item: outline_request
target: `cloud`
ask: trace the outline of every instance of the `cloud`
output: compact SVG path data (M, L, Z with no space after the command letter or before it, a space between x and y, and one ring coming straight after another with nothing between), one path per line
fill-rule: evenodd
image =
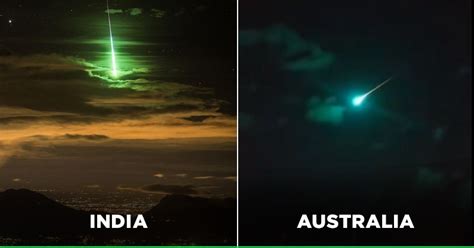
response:
M187 120L193 122L200 122L200 123L208 119L214 117L212 116L206 115L203 115L199 116L194 116L184 117L181 119Z
M40 54L28 56L0 56L0 133L0 167L12 157L32 157L37 158L50 156L48 147L67 144L82 145L102 145L119 140L135 140L154 141L168 139L195 139L204 140L210 138L235 138L236 117L218 112L223 102L215 97L212 89L173 82L164 82L134 77L136 72L132 70L131 74L125 79L114 80L91 76L88 72L92 70L97 73L100 68L83 59L55 54ZM149 73L145 70L138 70L138 74Z
M72 57L61 56L56 54L44 55L16 56L0 57L0 81L3 85L0 89L0 106L9 108L23 109L23 111L30 110L30 114L39 115L37 111L58 113L58 112L71 114L85 112L91 114L95 113L99 114L100 110L87 105L85 101L89 95L96 94L102 95L101 90L107 87L96 80L91 80L84 71L85 69L80 60Z
M95 189L101 188L101 186L97 184L93 184L91 185L85 185L86 188Z
M54 150L59 146L62 145L86 143L98 143L109 139L108 137L103 135L86 135L68 134L53 136L41 135L41 131L33 133L24 133L22 129L16 130L17 129L10 130L6 129L2 130L0 124L0 129L5 135L0 137L0 168L11 158L23 158L27 159L36 158L49 158L53 156L52 152L47 150L50 148ZM13 133L19 133L18 137L9 139L9 136Z
M147 185L138 188L130 187L119 186L118 189L121 190L125 190L141 192L146 193L167 194L175 194L194 195L199 193L196 191L194 186L188 185L172 185L154 184L150 184L152 185Z
M335 125L339 124L343 121L345 109L345 107L340 105L336 104L334 98L328 98L323 102L319 97L313 96L308 100L307 104L307 108L306 117L309 121L319 123L323 123Z
M108 9L107 11L107 9L103 12L111 14L119 14L123 13L123 10L121 9Z
M222 178L226 180L235 181L233 182L237 181L237 178L234 176L226 176L228 177L224 177Z
M110 138L104 135L98 135L96 134L86 135L70 134L66 134L62 137L69 139L78 139L91 140L95 141L106 140Z
M16 107L0 106L0 119L5 119L17 117L18 118L23 117L21 118L36 117L43 117L62 116L71 115L70 113L62 112L37 111L36 110L28 109L29 108Z
M193 177L193 179L200 180L205 180L212 179L215 177L213 176L195 176L197 177Z
M128 9L127 12L132 16L136 16L142 14L142 12L143 12L141 8L130 8L132 9Z
M156 18L161 18L165 16L166 15L166 11L158 9L153 8L152 10L151 8L151 15Z
M160 173L157 173L152 176L159 178L164 178L165 177L164 174Z
M186 172L189 168L185 166L191 164L201 166L208 168L216 164L225 164L231 167L235 163L227 159L235 154L235 138L204 138L200 137L184 139L180 138L154 139L109 139L82 138L69 139L62 135L58 136L38 135L25 137L16 139L7 142L0 140L0 167L10 161L14 162L18 159L33 161L35 160L42 161L49 159L56 161L60 161L79 160L86 164L95 163L99 161L114 159L120 163L128 161L139 161L147 165L155 163L159 160L166 164L173 164L176 166L184 165L184 170L178 174L175 174L177 170L183 169L179 167L157 173L153 170L149 173L156 174L171 174L177 177L185 178L189 175ZM19 130L20 136L25 135L24 131ZM44 166L44 162L39 162L38 167ZM69 162L64 162L64 166L69 166ZM198 157L194 157L198 153L202 155ZM160 166L160 170L167 169ZM8 130L5 134L9 134ZM39 133L46 133L41 131Z
M0 78L4 78L8 76L10 71L19 71L23 73L20 76L31 73L37 74L41 74L41 72L49 72L53 71L57 72L80 71L84 68L78 63L76 58L68 56L64 56L57 54L35 54L37 55L21 56L0 56L0 69L2 70L2 74L0 74Z
M334 61L334 56L330 53L322 49L318 44L304 39L299 34L284 26L275 26L261 30L244 30L239 32L239 46L246 47L260 45L267 45L274 53L279 54L280 60L283 68L292 71L298 71L317 70L330 66Z
M21 150L17 144L11 142L7 142L3 141L0 138L0 169L8 160L8 159L15 155L17 152Z
M126 10L120 9L111 9L103 11L106 13L112 14L110 15L117 14L126 14L124 13L131 15L131 16L135 16L139 15L143 13L143 9L139 8L132 8L128 9L124 9Z
M182 118L195 118L191 116L214 116L218 117L212 124L216 124L223 115L217 112L224 102L213 98L213 93L211 89L170 82L158 82L139 78L135 79L105 81L101 78L89 77L85 71L94 70L94 65L77 58L60 56L56 54L14 57L16 56L0 57L0 64L0 81L7 86L0 88L0 123L20 121L24 123L29 121L37 123L52 122L89 122L93 121L104 122L138 117L154 119L159 115L175 113L181 113L175 118L177 123L186 124ZM172 116L167 116L171 123ZM143 73L147 71L139 71Z

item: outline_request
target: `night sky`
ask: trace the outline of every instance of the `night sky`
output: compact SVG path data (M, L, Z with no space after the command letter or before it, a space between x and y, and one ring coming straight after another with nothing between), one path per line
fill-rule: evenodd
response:
M438 1L348 1L263 1L239 0L239 206L240 244L401 244L472 244L472 128L472 65L471 0ZM111 77L111 53L105 1L2 0L0 4L0 189L27 188L43 192L54 198L58 192L92 192L103 199L112 194L123 194L122 202L151 196L154 203L165 194L174 193L216 197L236 196L236 1L143 1L109 0L119 77ZM414 233L396 230L370 231L337 230L333 231L296 230L301 213L410 214L417 229ZM358 107L351 104L353 98L368 91L391 76L391 81L372 94Z
M132 192L136 195L175 193L218 197L235 196L236 156L236 5L235 1L109 1L119 78L111 77L111 53L107 20L106 1L2 0L0 4L0 188L25 188L47 192L71 192L88 190L103 192Z
M472 190L471 173L472 146L471 85L471 1L292 1L278 2L241 0L239 6L239 43L239 166L241 244L335 244L334 242L355 244L407 242L435 243L471 241ZM351 213L411 213L418 231L413 235L409 232L386 231L376 232L297 230L296 226L302 213L312 214ZM351 104L353 97L365 93L391 76L391 81L373 93L358 108Z

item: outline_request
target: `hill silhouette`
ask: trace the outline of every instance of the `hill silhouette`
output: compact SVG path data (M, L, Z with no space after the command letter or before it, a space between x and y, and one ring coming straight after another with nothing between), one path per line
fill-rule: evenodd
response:
M158 204L144 214L149 229L89 229L89 215L96 212L77 210L63 205L39 193L24 189L14 190L10 189L0 193L0 245L8 244L39 245L67 245L90 244L94 245L113 244L152 244L156 245L175 244L234 244L236 229L236 199L212 199L179 195L167 195Z
M147 219L152 230L157 230L162 235L171 240L184 237L188 240L200 243L207 243L208 240L215 240L221 243L235 243L236 225L236 199L209 199L196 197L192 197L185 195L168 195L159 202L161 203L144 213L145 219Z
M52 200L41 194L29 190L23 189L16 190L10 189L0 193L0 225L0 235L16 236L21 235L27 238L33 238L38 235L67 235L71 233L79 233L86 230L88 226L88 213L70 208Z

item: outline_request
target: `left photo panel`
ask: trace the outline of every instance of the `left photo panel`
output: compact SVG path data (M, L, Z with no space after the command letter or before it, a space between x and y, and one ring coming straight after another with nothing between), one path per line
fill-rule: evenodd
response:
M0 245L235 245L237 237L237 163L236 96L237 0L129 0L81 0L74 1L52 0L1 0L0 5Z

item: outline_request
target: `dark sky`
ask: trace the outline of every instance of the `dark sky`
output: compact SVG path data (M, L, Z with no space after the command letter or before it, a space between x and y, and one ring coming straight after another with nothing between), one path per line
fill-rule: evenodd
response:
M239 174L241 218L241 244L254 244L259 241L315 244L314 241L366 241L375 235L354 237L348 232L332 233L298 232L295 227L301 213L335 213L411 211L417 217L420 228L419 240L427 241L423 235L433 235L434 230L421 228L434 225L434 213L445 207L450 214L471 209L471 149L472 145L471 84L471 1L260 1L240 0L239 11L240 28L239 71ZM361 106L355 107L350 103L353 97L368 91L389 77L394 79L365 99ZM448 214L452 220L439 240L458 232L465 226L459 218ZM398 237L402 240L409 239L394 232L382 241ZM266 222L266 230L258 233L254 227ZM427 206L439 206L426 212Z
M212 86L221 95L231 102L235 102L235 75L236 25L235 1L158 1L111 1L113 33L115 37L116 49L120 56L119 65L128 69L145 67L152 73L146 74L148 78L164 80L175 80L182 79L190 84L204 84ZM0 17L0 38L2 49L16 54L47 53L56 53L83 58L103 66L108 66L108 54L109 50L107 16L105 12L106 1L60 1L8 0L2 2ZM227 110L235 112L235 104Z
M241 76L240 89L243 100L240 108L243 128L249 127L249 132L260 132L258 125L270 132L269 127L277 128L281 123L280 138L286 131L295 133L292 138L311 143L318 148L301 144L304 149L312 149L331 163L336 159L349 159L345 156L333 157L333 153L353 155L353 163L370 158L386 164L397 164L398 160L387 159L387 154L404 162L418 163L470 157L471 111L471 33L469 1L457 1L441 4L418 1L401 1L393 2L365 1L358 3L339 1L324 1L316 3L297 1L293 4L274 3L263 19L257 14L268 10L266 3L241 2ZM362 107L356 108L350 105L352 97L368 91L389 77L393 77L392 81L367 98ZM305 127L301 129L287 130L285 124ZM375 156L371 147L381 150ZM361 150L356 153L348 147ZM298 131L305 135L296 135Z
M107 191L131 191L161 194L187 192L207 196L235 196L236 56L236 3L232 1L130 1L109 0L119 76L115 78L111 75L111 52L107 22L106 1L9 0L0 2L0 187L5 189L10 187L64 191L101 188Z

